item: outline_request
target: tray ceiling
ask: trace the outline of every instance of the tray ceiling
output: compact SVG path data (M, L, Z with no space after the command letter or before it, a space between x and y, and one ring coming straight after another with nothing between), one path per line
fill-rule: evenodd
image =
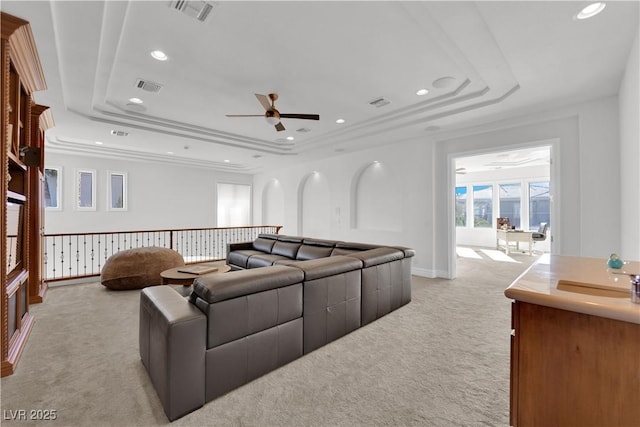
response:
M580 2L363 2L241 1L191 2L194 11L204 2L213 6L205 22L174 9L171 1L85 1L27 2L3 1L3 11L30 20L50 89L35 95L38 102L52 107L56 127L48 132L48 150L83 152L94 155L176 162L230 171L255 172L266 166L281 165L411 139L423 139L461 127L617 93L633 38L638 30L638 2L610 2L603 13L587 21L574 21ZM320 121L281 119L286 131L278 132L261 117L229 118L224 114L262 114L264 110L253 94L278 93L277 108L284 113L318 113ZM140 79L162 86L156 93L135 86ZM167 53L168 61L157 61L149 55L156 48ZM380 96L390 102L380 108L369 104ZM142 105L129 102L132 96L142 99ZM430 90L426 96L415 95L422 88ZM127 136L112 135L112 131L123 131Z

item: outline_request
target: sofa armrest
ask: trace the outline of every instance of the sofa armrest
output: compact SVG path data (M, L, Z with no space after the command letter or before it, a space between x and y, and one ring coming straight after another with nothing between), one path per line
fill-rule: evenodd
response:
M247 242L228 243L227 246L227 251L226 253L228 254L233 251L240 250L249 250L253 249L253 241L249 241Z
M154 386L168 418L172 421L202 406L205 401L205 357L207 334L207 326L206 317L199 309L189 302L169 286L157 286L143 289L140 298L139 346L141 358Z
M362 260L364 268L403 259L405 256L404 252L398 249L387 247L381 247L377 248L349 254L346 256Z
M393 246L394 249L397 249L403 252L405 258L409 258L414 256L416 255L416 251L414 249L402 246Z

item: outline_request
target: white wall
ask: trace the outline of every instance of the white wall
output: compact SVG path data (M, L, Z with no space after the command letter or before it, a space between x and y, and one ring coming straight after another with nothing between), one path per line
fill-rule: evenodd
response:
M624 259L640 260L640 122L640 73L639 60L640 52L639 37L637 33L629 56L624 76L619 92L620 128L620 181L622 194L619 219L622 226L621 233L621 243L619 253Z
M498 151L508 147L518 147L526 145L539 145L539 141L552 141L552 155L551 180L555 185L553 210L557 213L553 229L555 253L592 257L605 257L620 247L620 223L614 220L621 205L619 174L615 173L619 166L618 97L608 97L560 109L494 123L468 131L459 132L459 136L440 139L436 147L436 160L435 183L437 191L435 235L436 258L434 267L437 271L455 274L455 266L453 260L455 236L450 224L453 219L453 194L449 189L453 187L453 175L452 158L461 153L472 154L484 151Z
M264 212L260 204L264 190L272 192L276 181L284 194L284 227L281 234L302 234L308 236L362 242L402 245L414 248L417 253L414 259L414 269L424 275L434 275L428 269L432 264L433 191L431 175L432 144L427 141L413 141L339 156L298 165L288 168L275 168L256 175L254 181L255 218L269 218L274 209L269 200ZM313 216L304 212L312 194L320 194L319 208L320 212ZM376 192L371 192L381 176L389 176L395 185L378 186ZM317 186L327 190L307 186L312 179L320 181ZM376 214L364 215L365 210L377 210ZM306 234L308 230L317 230L319 235ZM306 192L310 187L314 192Z
M453 158L462 153L469 155L487 151L498 151L534 145L552 145L552 176L557 214L554 225L555 249L557 253L586 256L605 257L620 247L620 225L614 220L621 203L618 174L619 158L617 97L608 97L590 102L494 123L468 130L439 135L437 141L431 141L427 135L422 141L396 142L388 146L263 172L254 176L254 218L263 218L262 205L264 187L277 180L284 194L284 234L300 233L300 205L305 195L299 191L307 176L317 170L327 181L330 217L324 224L316 223L317 227L326 227L326 238L410 246L418 251L413 263L414 273L428 276L455 277L455 235L453 201L455 181ZM376 229L351 227L352 209L354 180L362 174L362 170L377 159L398 184L395 199L381 193L377 199L366 204L364 208L393 207L398 219L399 229L390 231L381 225Z
M248 175L221 173L199 168L146 162L72 155L47 152L45 160L46 167L62 167L61 200L62 210L45 210L45 230L47 234L85 232L142 230L182 228L216 227L216 186L218 182L231 183L252 184L252 177ZM96 211L79 211L75 209L75 172L78 168L96 170L97 177ZM124 212L107 210L107 171L127 172L128 210Z

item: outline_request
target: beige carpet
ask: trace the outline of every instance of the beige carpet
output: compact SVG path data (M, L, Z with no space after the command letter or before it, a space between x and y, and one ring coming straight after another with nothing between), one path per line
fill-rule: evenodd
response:
M414 277L412 303L243 387L207 404L202 408L172 423L176 426L355 426L508 426L510 302L503 294L504 289L535 259L525 255L511 255L515 262L493 261L478 250L482 259L458 258L459 279L451 281ZM168 421L138 356L138 317L139 291L110 291L96 283L52 287L43 303L32 307L36 322L15 374L1 380L2 425L125 426L168 425ZM56 421L9 420L20 409L29 410L56 410Z

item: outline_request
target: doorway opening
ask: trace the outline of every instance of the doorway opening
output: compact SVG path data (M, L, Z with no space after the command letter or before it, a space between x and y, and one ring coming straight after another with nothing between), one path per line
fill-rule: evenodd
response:
M515 262L511 254L516 253L534 256L552 252L553 204L553 191L551 160L552 145L541 145L452 158L455 172L454 199L455 257L486 257L495 261Z

